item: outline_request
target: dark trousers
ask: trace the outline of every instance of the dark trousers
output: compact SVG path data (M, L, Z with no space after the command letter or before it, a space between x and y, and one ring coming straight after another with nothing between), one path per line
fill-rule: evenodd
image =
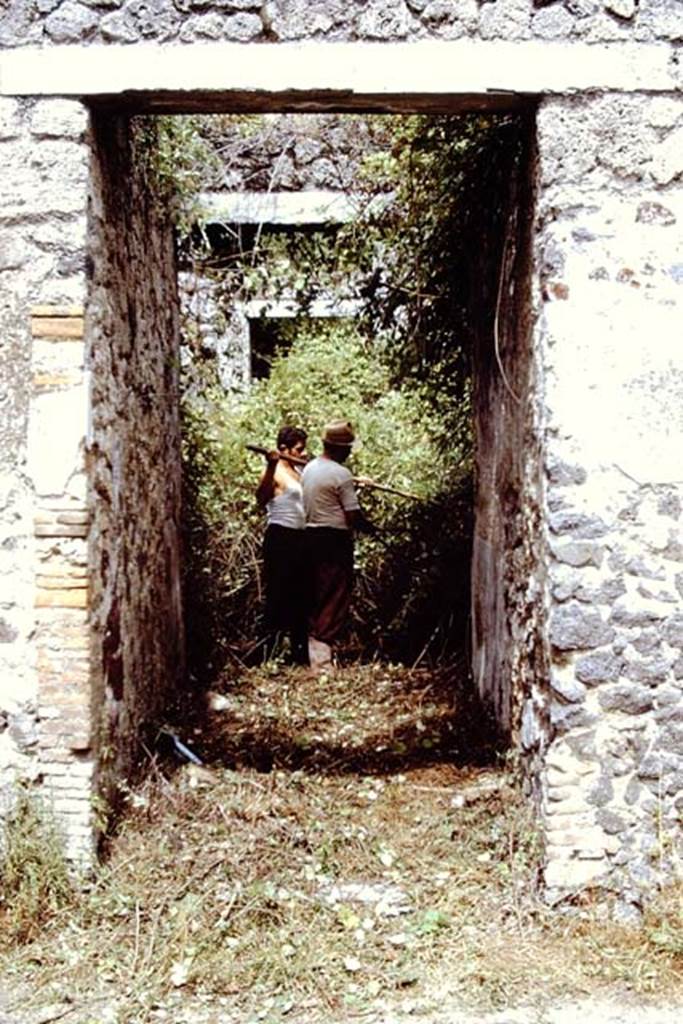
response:
M353 539L351 531L324 527L305 529L305 537L310 586L308 626L310 635L316 639L331 645L337 640L347 623L353 584Z
M307 596L305 531L272 524L266 528L263 547L265 603L264 617L268 649L267 653L271 653L280 632L289 635L293 660L299 664L307 664Z

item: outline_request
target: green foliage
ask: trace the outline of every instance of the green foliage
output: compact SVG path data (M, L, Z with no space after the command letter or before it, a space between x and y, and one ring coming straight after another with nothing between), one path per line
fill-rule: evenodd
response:
M227 301L261 299L264 310L286 297L305 315L314 300L331 295L354 299L359 305L359 329L381 349L395 382L410 380L426 385L425 397L440 411L448 440L456 430L462 443L468 438L472 346L479 337L491 344L499 284L525 136L523 121L509 116L474 114L367 117L373 147L363 159L353 187L358 213L350 223L311 232L236 234L232 246L204 265L215 271Z
M374 347L348 322L319 327L302 321L292 329L292 346L276 355L269 379L255 382L247 397L223 396L216 390L200 404L188 399L185 409L186 506L190 533L188 548L196 556L188 571L190 642L213 650L216 669L231 652L244 657L258 635L260 542L263 520L253 495L264 464L244 447L249 443L271 447L281 424L300 425L309 432L309 451L320 453L323 424L336 417L350 418L360 439L349 464L355 475L372 478L423 498L419 503L369 490L363 496L364 508L381 529L380 537L357 542L357 592L351 649L368 656L380 650L391 656L411 659L418 655L434 633L445 632L467 603L469 449L455 445L446 453L442 452L442 423L419 387L397 389Z
M214 391L203 408L186 410L186 462L195 532L189 550L221 550L219 564L192 569L193 580L221 581L212 598L198 604L205 633L212 615L217 615L215 636L243 634L240 649L258 633L259 522L252 496L259 468L244 451L244 443L272 444L278 427L287 421L310 429L313 448L325 421L340 415L352 420L364 444L353 455L353 471L420 494L425 500L415 504L369 492L363 497L368 512L382 527L381 537L357 545L357 584L352 649L361 655L379 653L401 659L437 658L464 644L469 606L469 561L472 525L472 355L475 344L493 349L494 325L526 132L522 119L476 114L369 118L368 137L381 144L368 154L353 187L360 191L359 214L349 225L313 232L237 237L233 248L214 262L226 302L259 298L265 307L288 298L305 314L317 297L354 297L361 307L354 327L305 328L299 323L282 335L282 350L273 362L270 380L257 382L244 402L224 398Z
M524 131L519 119L491 114L395 117L392 123L393 145L388 153L371 155L366 162L366 186L371 192L380 189L390 198L384 205L368 204L368 215L344 229L339 243L355 250L363 249L374 270L365 287L364 330L372 337L383 339L391 356L395 375L430 381L430 392L436 401L461 400L469 389L472 343L477 332L490 336L513 185L522 150Z
M38 935L43 925L61 908L68 904L74 895L64 854L62 841L50 816L42 805L25 791L20 791L14 807L5 820L2 848L0 852L0 931L8 943L29 941Z
M346 251L338 243L335 230L328 228L311 232L301 231L262 234L250 239L242 230L235 235L232 248L204 262L203 266L213 277L226 302L258 300L265 313L285 297L295 304L301 315L306 315L314 301L322 296L333 294L336 299L353 297L353 280L358 277L357 266L351 264Z
M150 186L160 207L175 223L181 243L187 245L195 225L203 219L199 194L209 183L220 180L224 170L221 156L215 144L215 127L210 127L217 119L224 125L230 124L237 133L256 131L258 119L237 115L224 115L218 119L202 116L140 116L134 119L134 132L140 146L140 153L146 163Z

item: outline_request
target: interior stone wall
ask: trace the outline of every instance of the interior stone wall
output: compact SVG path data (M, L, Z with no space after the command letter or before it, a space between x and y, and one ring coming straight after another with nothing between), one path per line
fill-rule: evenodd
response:
M92 514L90 534L90 612L93 697L99 718L99 789L109 802L115 801L117 781L129 778L143 755L142 741L151 742L183 675L184 639L180 584L180 505L181 483L179 407L179 308L173 230L154 172L154 121L102 115L93 119L93 171L88 240L91 265L88 326L88 364L90 376L89 489Z
M537 392L538 383L533 338L532 234L535 172L534 110L519 117L515 133L509 133L508 154L494 177L481 181L481 202L463 249L470 254L469 287L473 361L473 413L475 437L475 520L472 561L472 670L479 693L508 742L516 746L521 726L522 695L529 692L534 681L547 676L547 658L542 640L545 628L544 551L540 542L543 483ZM500 217L492 220L490 210L500 206Z
M200 267L192 267L178 273L181 333L180 358L183 374L183 394L202 391L208 377L216 381L226 392L243 391L248 387L251 376L251 354L249 321L243 311L227 304L221 294L214 279L202 274Z

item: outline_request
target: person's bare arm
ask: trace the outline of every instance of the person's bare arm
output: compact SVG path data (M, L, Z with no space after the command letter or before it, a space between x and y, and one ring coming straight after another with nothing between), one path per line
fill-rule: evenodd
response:
M256 498L259 505L263 508L272 500L276 492L276 483L275 476L280 454L276 451L270 451L267 457L267 464L256 491Z

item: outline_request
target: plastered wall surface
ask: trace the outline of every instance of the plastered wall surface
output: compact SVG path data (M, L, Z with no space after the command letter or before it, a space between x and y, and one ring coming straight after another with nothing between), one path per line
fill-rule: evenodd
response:
M570 0L536 4L528 0L339 3L164 0L12 1L0 14L0 45L15 56L26 47L65 47L77 55L157 46L165 75L174 65L176 44L201 57L196 44L246 43L250 52L302 41L329 44L381 43L394 96L401 92L402 73L390 60L395 45L471 40L484 47L514 43L505 87L538 96L529 286L528 411L522 424L517 513L526 539L518 579L491 589L506 595L496 611L498 631L512 621L508 665L525 686L516 694L520 747L532 770L547 841L547 882L550 896L597 882L617 890L623 916L635 914L644 892L679 869L678 841L683 803L683 590L680 304L683 197L683 21L678 0ZM6 443L0 502L2 595L0 611L0 773L5 791L16 772L38 774L41 763L60 765L66 788L93 769L91 705L84 711L79 645L93 633L81 593L94 593L92 564L84 583L85 534L92 528L82 463L88 431L87 353L74 335L86 297L86 204L97 192L91 164L92 141L85 109L78 101L61 98L51 80L41 100L20 89L0 97L0 157L5 185L0 196L0 308L3 317L2 438ZM67 674L83 714L70 717L58 703L40 710L40 651L55 653L48 670ZM365 65L333 60L336 88ZM250 75L262 75L274 111L279 99L259 61L249 61ZM73 806L72 834L87 834L88 814ZM56 636L69 626L75 653L68 663ZM69 592L62 607L37 596L40 591ZM230 67L223 65L214 98L230 88ZM556 53L577 81L551 74ZM422 71L403 61L411 95ZM553 55L546 64L525 58L528 48ZM315 86L324 90L325 62L319 57ZM486 89L487 67L468 91ZM36 644L35 623L44 620L44 643ZM87 671L102 666L89 647ZM99 577L102 612L110 592ZM489 410L493 424L500 411L496 398ZM135 85L154 99L155 85ZM110 323L125 319L120 303ZM125 88L120 69L113 93ZM120 295L138 287L130 277ZM35 571L45 557L51 572Z
M680 230L683 213L683 97L656 98L609 96L545 101L539 115L538 275L543 309L538 323L543 386L537 398L544 405L546 474L545 523L548 544L551 668L548 702L552 729L546 759L543 808L547 826L549 886L580 886L605 876L622 893L626 915L643 891L680 866L680 819L683 808L683 538L681 528L683 502L683 370L678 305L683 273ZM525 743L534 743L532 701L527 708Z

